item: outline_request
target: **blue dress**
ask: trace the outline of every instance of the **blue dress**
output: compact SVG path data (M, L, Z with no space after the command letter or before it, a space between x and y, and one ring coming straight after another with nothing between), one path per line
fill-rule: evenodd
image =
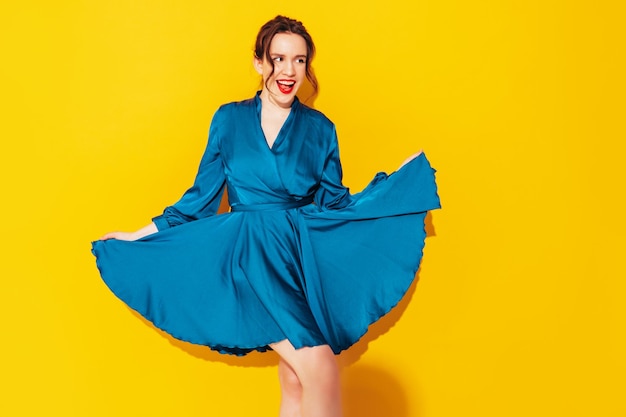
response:
M163 330L182 340L207 346L222 353L243 355L254 350L266 351L269 344L286 339L296 348L328 344L336 354L351 346L364 335L370 325L393 308L411 285L419 265L425 238L424 220L427 211L440 207L433 171L423 154L390 175L380 172L362 192L352 195L343 184L335 126L323 114L295 101L289 115L271 148L267 144L260 123L261 101L258 94L253 99L222 106L215 114L210 127L208 144L193 186L174 204L153 220L159 231L136 241L107 240L93 242L92 250L103 280L117 297ZM224 189L227 191L231 212L216 215Z

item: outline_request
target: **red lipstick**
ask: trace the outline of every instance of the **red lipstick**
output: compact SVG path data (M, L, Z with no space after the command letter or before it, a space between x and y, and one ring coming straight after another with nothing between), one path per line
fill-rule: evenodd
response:
M295 81L293 80L278 80L276 81L279 91L284 94L290 94L293 90L295 86Z

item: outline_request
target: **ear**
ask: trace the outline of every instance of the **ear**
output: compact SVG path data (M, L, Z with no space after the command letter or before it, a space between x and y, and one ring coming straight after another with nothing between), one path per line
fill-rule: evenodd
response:
M263 71L263 64L262 60L256 57L254 57L253 60L253 65L256 71L261 75L262 75Z

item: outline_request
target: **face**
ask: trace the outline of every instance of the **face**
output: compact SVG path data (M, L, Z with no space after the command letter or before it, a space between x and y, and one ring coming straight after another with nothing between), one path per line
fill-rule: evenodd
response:
M291 33L279 33L274 36L270 45L270 55L273 63L268 62L265 55L262 60L254 58L254 66L258 73L262 75L263 87L261 94L261 99L284 108L290 107L298 91L306 76L307 49L305 40L299 35Z

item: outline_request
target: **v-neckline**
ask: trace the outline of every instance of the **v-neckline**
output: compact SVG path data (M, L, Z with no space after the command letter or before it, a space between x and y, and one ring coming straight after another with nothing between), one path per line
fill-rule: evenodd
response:
M261 114L262 108L262 101L260 97L260 93L259 91L255 97L256 105L255 107L257 115L257 120L258 130L265 146L269 151L273 153L277 146L282 141L282 137L286 134L284 132L288 123L290 123L297 106L299 102L297 97L295 97L291 107L289 113L285 119L278 132L275 139L271 146L268 141L262 126L262 118Z

